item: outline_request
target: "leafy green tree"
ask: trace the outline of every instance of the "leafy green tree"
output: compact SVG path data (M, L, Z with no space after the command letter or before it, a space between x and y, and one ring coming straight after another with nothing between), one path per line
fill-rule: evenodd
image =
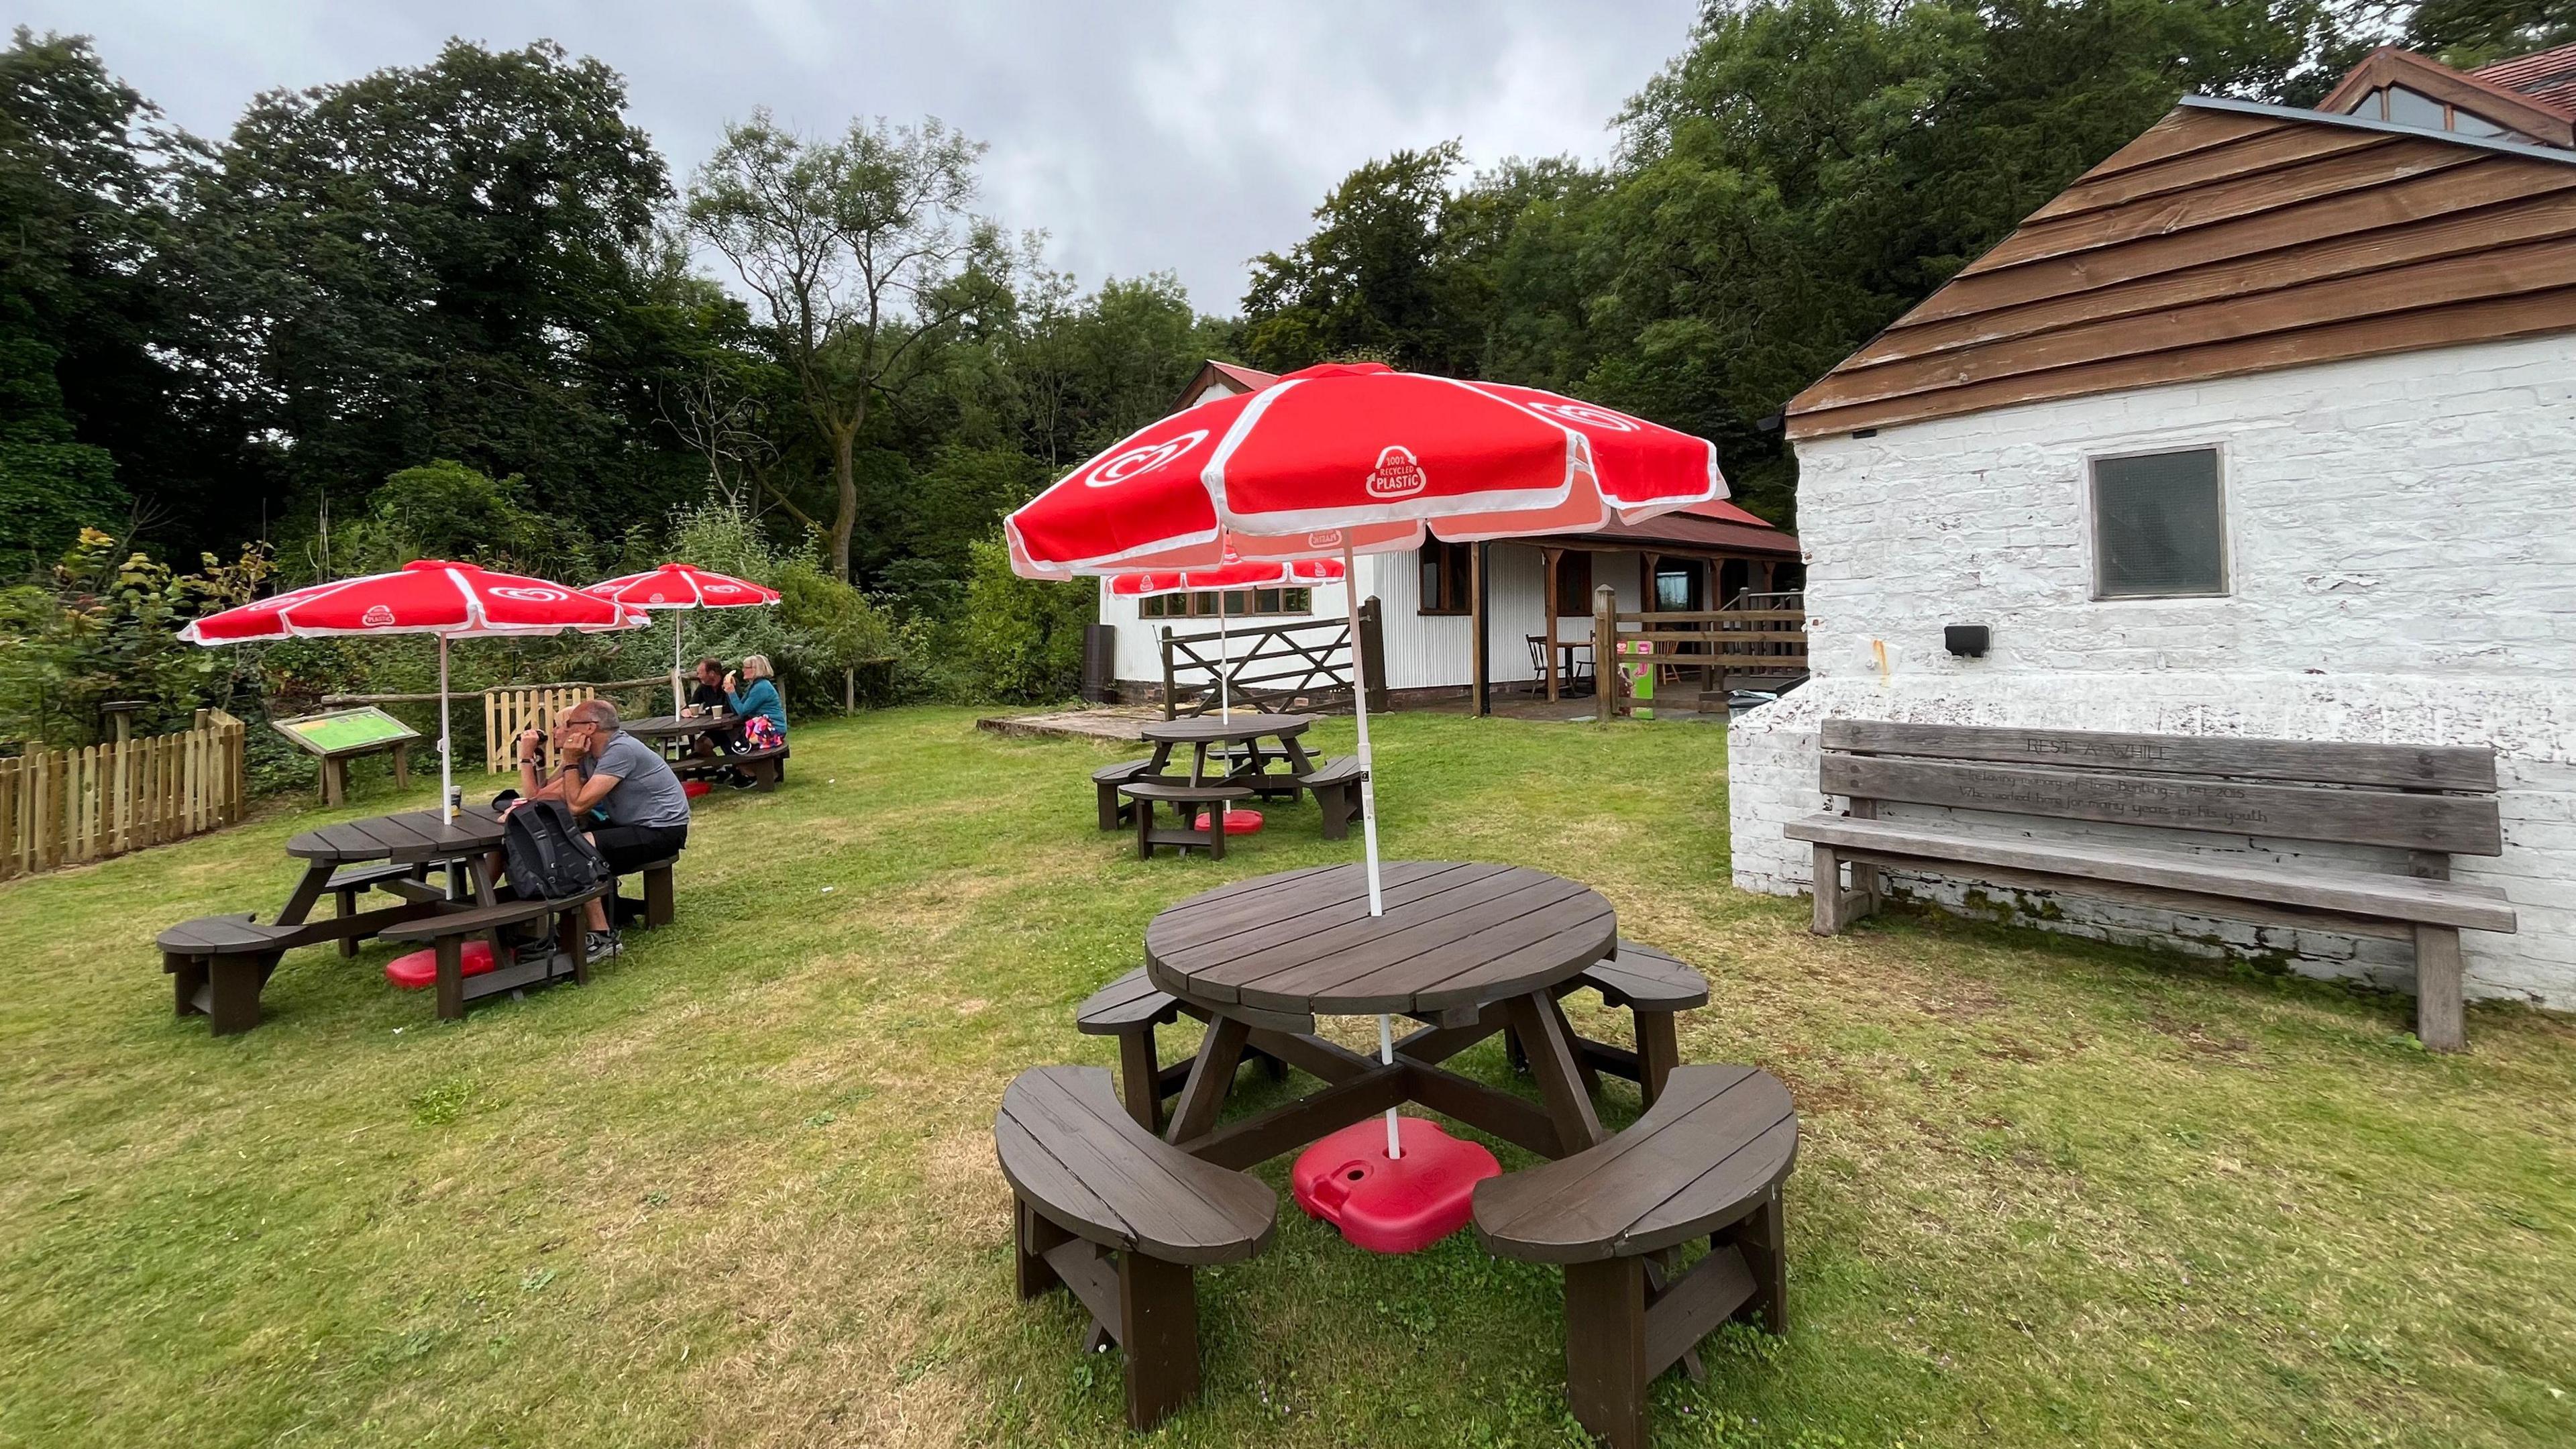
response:
M2467 68L2576 41L2576 4L2566 0L2427 0L2414 7L2406 28L2406 43L2456 67Z
M610 68L543 42L505 53L454 40L426 67L385 69L348 83L259 96L212 159L186 178L182 245L168 264L186 277L189 304L208 320L196 360L207 378L283 445L270 454L282 481L308 499L370 491L376 481L428 458L453 458L492 476L522 474L542 508L612 528L695 471L659 430L650 383L691 370L692 350L727 311L715 289L685 273L681 251L656 239L653 220L670 193L661 157L624 117L625 84Z
M1287 252L1259 256L1245 300L1247 349L1263 367L1293 368L1331 357L1375 354L1411 371L1471 372L1480 318L1457 304L1442 225L1450 178L1463 160L1459 142L1449 141L1421 151L1400 151L1354 170L1314 212L1317 228Z
M724 143L698 173L686 205L692 232L723 255L758 302L766 341L798 386L803 413L828 452L835 493L827 550L836 578L852 578L852 542L861 509L856 454L875 409L929 376L942 341L1008 296L989 279L1006 266L996 229L967 213L982 147L931 119L914 128L856 122L837 140L807 140L782 129L762 110L748 123L728 127Z

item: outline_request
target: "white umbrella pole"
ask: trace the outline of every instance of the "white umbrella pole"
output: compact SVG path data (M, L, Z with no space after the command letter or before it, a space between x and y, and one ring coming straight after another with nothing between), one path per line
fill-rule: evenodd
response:
M1220 667L1219 678L1220 690L1221 722L1230 724L1230 647L1227 631L1225 590L1218 590L1218 616L1220 627Z
M452 825L455 819L449 720L449 678L448 659L449 639L442 633L438 638L441 717L438 747L441 767L440 806L443 822Z
M1371 916L1383 914L1373 788L1373 762L1366 705L1367 682L1365 676L1355 561L1350 545L1345 541L1343 552L1345 567L1344 579L1350 632L1351 672L1355 697L1358 753L1361 766L1361 788L1365 865Z
M674 650L671 677L672 684L673 714L675 718L680 715L684 706L683 677L682 623L685 610L671 610L674 621Z
M1350 635L1351 664L1360 765L1365 863L1370 915L1383 915L1373 790L1373 768L1366 707L1366 682L1354 552L1345 538L1343 553L1345 568L1344 580ZM1391 1107L1385 1114L1388 1158L1401 1159L1397 1111ZM1393 1066L1393 1046L1390 1016L1381 1013L1378 1020L1382 1064Z

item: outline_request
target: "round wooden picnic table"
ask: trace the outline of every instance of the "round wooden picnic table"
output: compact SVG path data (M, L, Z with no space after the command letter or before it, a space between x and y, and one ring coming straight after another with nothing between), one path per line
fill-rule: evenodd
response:
M735 728L741 724L740 717L729 712L698 716L656 716L624 721L620 724L621 731L658 747L676 744L685 748L700 737Z
M1238 711L1229 718L1207 715L1149 723L1140 728L1140 737L1155 747L1146 774L1164 775L1175 747L1186 745L1193 749L1190 784L1210 784L1206 766L1211 745L1217 747L1226 767L1220 779L1238 783L1254 783L1253 777L1262 776L1273 754L1288 765L1288 776L1304 776L1314 765L1299 739L1315 722L1312 716ZM1277 751L1266 750L1260 742L1273 737L1280 742ZM1236 746L1248 747L1237 755Z
M1153 984L1207 1016L1208 1030L1172 1118L1167 1139L1213 1162L1246 1167L1410 1100L1553 1158L1605 1140L1590 1095L1596 1082L1555 999L1555 989L1616 949L1616 912L1595 890L1539 870L1481 863L1389 862L1382 872L1383 915L1370 916L1363 866L1336 865L1261 877L1206 892L1160 913L1145 932L1146 971ZM1325 1091L1218 1130L1214 1123L1247 1046L1323 1078ZM1545 1099L1545 1109L1437 1065L1507 1026L1519 1041ZM1316 1015L1406 1015L1426 1024L1400 1041L1390 1065L1314 1036Z

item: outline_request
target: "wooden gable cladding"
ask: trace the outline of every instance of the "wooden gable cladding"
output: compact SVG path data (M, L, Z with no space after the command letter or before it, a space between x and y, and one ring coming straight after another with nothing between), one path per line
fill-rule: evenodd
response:
M2271 107L2192 100L2078 180L2001 243L1790 403L1787 432L1792 439L1957 415L1994 407L2576 327L2576 156Z

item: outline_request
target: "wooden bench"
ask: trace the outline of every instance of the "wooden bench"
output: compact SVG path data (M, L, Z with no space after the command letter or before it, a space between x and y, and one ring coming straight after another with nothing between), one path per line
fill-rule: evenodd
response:
M1813 845L1814 931L1829 935L1878 904L1888 866L2263 924L2412 941L2418 976L2417 1036L2430 1050L2460 1050L2464 1043L2460 929L2514 932L2517 915L2498 889L2449 881L2450 855L2500 855L2502 841L2492 749L1937 726L1837 719L1822 725L1821 790L1851 800L1849 816L1819 815L1788 825L1786 835ZM2408 852L2408 876L2089 841L2062 844L1976 830L1955 819L1882 821L1882 802L2295 842L2341 842ZM1853 867L1852 890L1841 888L1844 865Z
M1161 1142L1122 1111L1103 1069L1057 1065L1025 1071L1006 1088L994 1128L1001 1169L1013 1190L1017 1295L1028 1301L1061 1284L1093 1315L1093 1336L1115 1340L1125 1352L1125 1406L1130 1427L1143 1432L1197 1396L1200 1383L1194 1267L1246 1260L1267 1246L1276 1230L1277 1198L1270 1188L1243 1174L1210 1165Z
M414 903L443 901L447 893L427 881L428 864L384 863L343 866L332 875L323 888L334 896L338 917L344 919L357 915L357 895L373 888ZM360 942L355 935L343 935L338 942L339 954L345 958L356 956Z
M311 933L303 926L258 925L250 913L200 917L163 930L156 939L168 974L173 977L175 1015L207 1015L213 1036L231 1035L251 1030L260 1020L259 996L286 949L306 943Z
M1140 758L1101 767L1090 776L1095 785L1099 830L1114 831L1130 823L1134 806L1120 795L1118 787L1130 781L1146 778L1151 765L1151 758Z
M1474 1222L1481 1241L1498 1256L1563 1265L1568 1405L1580 1423L1615 1449L1645 1449L1650 1439L1647 1387L1664 1369L1681 1360L1698 1376L1695 1345L1731 1318L1748 1321L1775 1335L1787 1331L1785 1224L1780 1189L1796 1160L1797 1124L1789 1092L1776 1078L1748 1066L1698 1065L1676 1068L1654 1107L1609 1141L1564 1159L1482 1182L1474 1193ZM1667 1279L1668 1251L1704 1235L1711 1248L1688 1273Z
M1588 1064L1638 1083L1644 1105L1653 1106L1679 1062L1676 1013L1707 1005L1710 995L1707 981L1696 969L1665 953L1622 938L1612 956L1603 958L1569 983L1568 990L1596 989L1607 1006L1631 1010L1636 1046L1633 1051L1579 1037L1576 1041ZM1520 1068L1520 1054L1514 1042L1513 1066Z
M1160 1065L1154 1033L1158 1026L1175 1023L1182 1011L1206 1020L1202 1012L1152 985L1141 965L1103 987L1076 1007L1076 1028L1084 1034L1116 1036L1120 1049L1120 1097L1131 1117L1150 1132L1162 1131L1161 1103L1184 1087L1191 1062L1185 1059L1166 1069ZM1285 1079L1286 1066L1280 1059L1253 1047L1245 1052L1246 1058L1259 1058L1273 1080Z
M1346 839L1348 827L1360 818L1362 807L1361 783L1365 773L1357 756L1331 758L1300 778L1299 783L1313 795L1322 813L1322 837L1328 840Z
M684 780L701 779L723 775L738 769L754 778L754 790L765 793L773 791L784 779L785 764L789 757L789 745L781 745L745 753L721 753L709 756L694 756L672 764L673 772Z
M1253 792L1245 787L1220 783L1194 784L1181 780L1156 777L1130 780L1117 786L1119 793L1133 802L1137 858L1150 859L1156 846L1206 849L1212 859L1223 859L1226 847L1225 816L1228 803L1250 798ZM1155 825L1155 805L1168 803L1182 818L1182 828L1166 828ZM1209 828L1199 829L1194 824L1203 807L1209 819Z
M585 907L609 888L605 885L562 899L518 900L438 914L387 928L379 934L387 941L430 944L436 959L436 1016L443 1020L461 1020L469 1003L568 980L584 985L590 980L585 935ZM554 948L531 960L515 961L503 934L511 928L549 918L555 917ZM495 970L468 978L462 974L462 946L469 937L482 936L492 948ZM557 966L557 956L569 956L569 965Z
M640 866L612 880L609 889L611 897L610 913L612 924L633 925L648 930L671 924L675 917L673 873L678 858L677 854ZM618 894L625 874L641 875L643 896L640 902Z

